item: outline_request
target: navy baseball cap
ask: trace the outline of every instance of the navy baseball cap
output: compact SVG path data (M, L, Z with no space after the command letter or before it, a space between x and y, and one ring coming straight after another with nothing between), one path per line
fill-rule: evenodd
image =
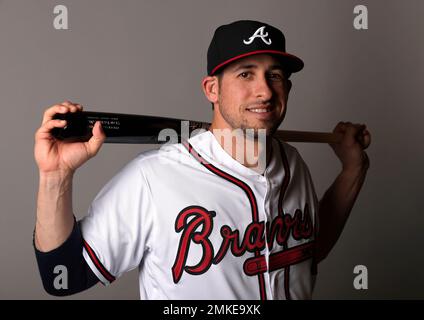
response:
M304 66L303 62L300 58L286 52L285 36L280 30L268 24L257 21L247 20L242 20L221 26L216 29L208 50L207 57L207 71L210 76L215 74L230 63L239 59L256 54L268 53L277 57L288 72L292 73L300 71Z

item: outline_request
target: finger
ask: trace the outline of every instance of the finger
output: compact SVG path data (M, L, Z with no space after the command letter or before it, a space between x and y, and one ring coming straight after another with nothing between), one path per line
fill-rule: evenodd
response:
M36 135L36 139L39 138L51 138L51 130L55 128L61 128L65 127L67 123L65 120L53 119L46 122L37 130Z
M92 136L88 142L86 142L86 144L90 157L94 157L96 155L103 144L106 138L106 136L102 128L101 123L100 121L96 121L92 131Z
M358 143L359 142L362 148L365 149L369 146L370 142L370 135L368 130L366 130L366 125L364 124L361 125L356 125L357 132L355 136L356 139Z
M346 129L346 123L341 121L340 121L333 130L333 133L343 133Z
M350 124L351 125L346 125L345 136L352 139L357 135L358 131L359 128L354 125Z
M346 132L350 134L352 134L353 132L354 135L360 133L365 127L365 125L361 124L354 124L350 122L348 122L345 124Z
M348 145L352 145L359 142L360 144L360 139L359 134L361 125L353 124L350 122L344 122L346 123L342 124L341 129L336 133L342 134L343 139L339 142Z
M70 101L66 100L68 101L64 101L64 102L60 104L68 107L76 106L78 109L82 109L82 105L78 103L74 103Z
M362 144L361 144L363 149L364 149L368 148L371 142L371 135L369 131L368 130L364 130L362 136Z
M62 103L62 105L70 109L68 110L73 113L74 112L79 111L78 104L74 103L70 101L66 101Z
M83 106L79 104L73 104L68 101L66 101L60 104L57 104L47 109L44 114L42 122L43 124L48 121L52 119L57 113L62 114L64 114L70 112L74 112L81 111L83 110Z
M61 103L61 104L68 107L75 105L74 103L68 100L65 101Z
M44 112L43 117L42 124L46 123L48 121L52 120L55 114L59 113L62 114L69 112L69 108L61 104L57 104L49 108Z

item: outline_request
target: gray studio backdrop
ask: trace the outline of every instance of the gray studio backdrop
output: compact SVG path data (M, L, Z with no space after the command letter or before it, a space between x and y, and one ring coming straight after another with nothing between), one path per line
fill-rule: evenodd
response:
M50 299L41 286L32 246L32 235L35 218L38 174L33 157L33 137L45 108L66 99L80 103L90 110L188 118L209 121L212 115L210 105L201 92L200 82L206 70L206 50L215 27L239 19L257 19L273 24L283 29L287 36L288 50L304 58L305 70L293 77L294 87L290 96L287 116L281 128L330 132L339 120L366 123L371 131L373 140L369 152L371 167L364 186L341 238L327 259L321 263L314 298L322 299L424 298L423 216L422 191L424 153L422 141L424 54L424 2L420 0L396 1L307 0L285 1L215 1L185 0L140 1L2 0L0 4L0 92L1 116L0 137L1 159L0 272L0 299ZM105 145L97 156L77 172L74 184L74 208L78 219L85 215L91 201L103 185L127 162L139 153L153 147L138 145ZM340 170L340 165L328 144L295 144L310 168L320 198ZM135 270L108 287L98 286L70 299L138 299L137 275ZM53 8L61 3L69 10L69 30L55 30ZM368 6L368 30L355 30L353 9L357 4ZM368 269L368 290L356 290L353 285L355 265L365 265Z

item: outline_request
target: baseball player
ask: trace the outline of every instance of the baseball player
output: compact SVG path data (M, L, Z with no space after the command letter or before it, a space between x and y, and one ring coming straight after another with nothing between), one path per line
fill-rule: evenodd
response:
M177 144L167 145L160 149L139 154L105 185L93 201L85 218L77 223L72 208L72 181L74 173L85 162L96 155L106 138L99 122L94 125L92 138L87 142L68 143L54 139L50 133L53 128L65 127L66 121L53 120L53 114L81 111L82 105L68 102L56 105L45 111L42 124L35 134L35 156L40 175L34 243L37 261L45 290L54 295L69 295L85 290L99 282L108 285L127 271L139 268L140 299L311 299L318 263L326 257L338 239L365 179L369 161L364 149L370 144L370 134L364 125L340 122L333 131L344 135L341 143L331 145L342 164L341 172L319 202L307 166L293 146L273 138L273 134L283 121L292 84L289 77L303 68L302 60L286 51L285 38L280 30L266 23L243 20L221 26L216 29L208 51L208 73L202 83L205 96L213 104L213 117L210 129ZM235 144L224 144L219 134L225 132L238 132L245 146L243 157L237 157ZM54 267L63 264L68 270L68 289L56 288ZM253 159L246 161L245 153L253 150ZM259 167L261 157L267 160ZM254 135L246 136L250 129Z

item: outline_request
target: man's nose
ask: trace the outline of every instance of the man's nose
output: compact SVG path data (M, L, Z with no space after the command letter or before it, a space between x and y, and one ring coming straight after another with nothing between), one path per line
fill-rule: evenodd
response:
M268 79L264 76L265 77L258 77L256 81L255 82L255 94L256 98L259 98L266 101L271 99L273 95L273 92L271 84L270 84Z

